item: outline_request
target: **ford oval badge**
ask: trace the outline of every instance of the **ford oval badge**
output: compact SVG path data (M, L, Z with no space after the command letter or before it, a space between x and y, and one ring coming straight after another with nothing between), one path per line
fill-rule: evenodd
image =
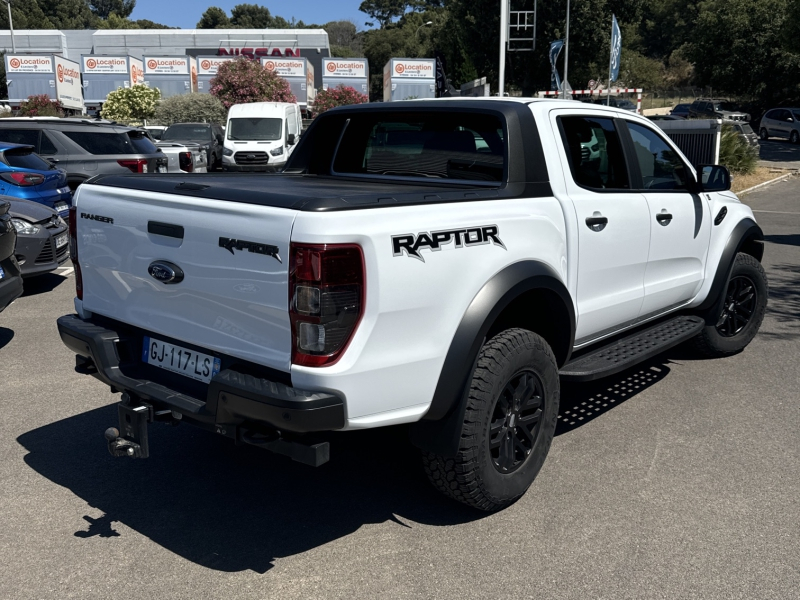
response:
M148 272L153 278L165 284L176 284L180 282L184 279L184 274L181 268L171 262L165 261L155 261L149 265Z

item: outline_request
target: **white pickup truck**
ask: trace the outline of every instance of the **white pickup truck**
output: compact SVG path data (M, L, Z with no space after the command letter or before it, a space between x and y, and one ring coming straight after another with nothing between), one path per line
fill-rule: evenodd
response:
M444 99L340 108L317 117L280 175L199 175L190 181L173 175L101 176L79 188L70 222L77 291L75 313L57 320L62 341L77 354L77 370L94 375L122 394L119 426L105 432L112 455L148 457L148 424L158 420L184 422L318 466L329 458L329 442L315 433L407 424L432 483L449 496L482 510L498 510L526 492L544 462L555 430L561 380L587 381L616 373L689 339L705 355L722 356L741 351L758 332L767 303L767 281L762 267L763 237L750 209L730 191L730 176L723 166L692 167L673 143L649 121L627 111L560 100Z

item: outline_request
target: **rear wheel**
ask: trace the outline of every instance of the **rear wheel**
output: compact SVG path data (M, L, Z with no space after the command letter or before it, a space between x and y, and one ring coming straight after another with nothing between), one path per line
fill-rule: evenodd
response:
M759 136L761 140L767 140L770 138L769 137L767 129L762 127L759 132Z
M709 323L693 341L695 348L702 354L709 357L722 357L740 352L750 343L757 333L763 320L766 308L768 295L768 282L762 266L754 257L740 252L736 258L726 290Z
M800 135L797 130L793 130L791 133L790 138L790 142L794 144L796 144L800 143Z
M454 458L427 453L422 457L426 473L435 487L452 498L478 509L492 511L506 507L521 497L530 486L541 468L549 449L555 430L559 404L559 379L555 358L547 343L537 334L521 329L509 329L497 335L483 346L471 381L458 452Z

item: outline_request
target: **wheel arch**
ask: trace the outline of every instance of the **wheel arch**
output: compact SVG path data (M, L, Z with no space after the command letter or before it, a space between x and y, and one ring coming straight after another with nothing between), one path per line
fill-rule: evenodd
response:
M456 455L469 381L480 350L485 341L505 329L519 327L534 331L546 340L555 354L558 366L563 365L569 358L574 341L575 327L575 312L573 302L565 285L552 267L539 261L522 261L508 266L490 279L475 296L466 311L454 335L443 365L430 408L422 420L414 424L411 430L412 442L421 449L445 456Z

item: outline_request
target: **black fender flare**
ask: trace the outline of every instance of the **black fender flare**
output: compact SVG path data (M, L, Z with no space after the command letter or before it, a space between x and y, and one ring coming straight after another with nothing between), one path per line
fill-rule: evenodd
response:
M754 255L757 260L761 261L763 257L763 242L764 238L763 231L753 219L743 218L733 229L724 248L708 294L704 301L694 310L700 313L713 313L724 293L737 255L746 244L756 242Z
M469 383L480 349L485 341L488 331L497 318L510 303L524 293L539 289L552 291L559 296L567 311L570 323L569 331L564 333L569 336L567 355L558 360L562 364L567 361L574 342L576 320L573 301L565 285L552 267L539 261L525 260L508 266L493 276L475 296L466 311L454 335L443 365L430 407L424 418L411 426L411 441L419 448L445 456L453 456L457 451Z

